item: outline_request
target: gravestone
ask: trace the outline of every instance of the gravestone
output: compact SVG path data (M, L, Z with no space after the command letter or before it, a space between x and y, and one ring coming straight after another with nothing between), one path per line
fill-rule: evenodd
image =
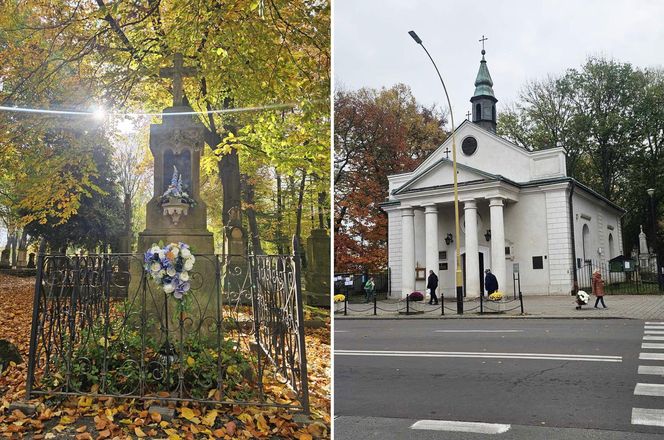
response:
M325 229L312 229L310 237L307 240L307 251L308 259L307 268L305 272L305 300L308 305L329 307L331 298L330 287L330 238Z
M27 265L28 268L34 268L36 267L35 260L35 253L30 253Z
M17 267L20 268L25 268L27 265L27 249L23 248L19 248L18 250L17 263Z
M153 197L146 206L146 229L138 236L138 254L145 253L154 243L166 245L173 242L182 242L188 244L197 258L192 273L192 289L189 295L195 295L193 309L188 312L195 329L206 317L214 316L215 274L213 235L207 229L207 208L200 196L200 161L203 148L205 128L194 114L177 114L194 111L189 105L183 101L182 77L192 73L193 69L183 67L181 54L175 54L174 67L161 70L161 76L173 78L174 105L163 110L162 124L151 124L149 146L154 159ZM168 304L169 312L165 312L164 297L160 287L148 280L155 295L149 295L148 313L155 313L160 320L165 316L171 316L176 307L175 300L171 297ZM129 296L136 294L138 287L136 279L140 280L140 273L133 267ZM174 192L177 188L186 194L186 198Z
M0 268L2 269L6 269L10 268L10 248L6 248L1 252L0 257Z

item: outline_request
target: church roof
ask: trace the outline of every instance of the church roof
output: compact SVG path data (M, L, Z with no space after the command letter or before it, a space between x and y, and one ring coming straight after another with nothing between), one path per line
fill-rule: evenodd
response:
M495 98L494 92L492 86L493 86L493 82L490 75L485 58L484 57L485 52L486 51L482 50L482 57L478 73L474 84L476 88L473 97L485 96L489 96Z

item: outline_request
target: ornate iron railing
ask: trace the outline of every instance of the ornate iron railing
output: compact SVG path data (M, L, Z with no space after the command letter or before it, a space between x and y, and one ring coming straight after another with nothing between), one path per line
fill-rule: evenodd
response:
M109 254L82 256L42 255L38 258L27 382L28 399L38 395L87 395L229 404L267 405L309 411L303 308L300 280L300 265L298 255L243 256L223 255L196 255L195 267L191 273L191 289L184 304L166 294L143 270L143 255ZM284 384L292 390L283 396Z

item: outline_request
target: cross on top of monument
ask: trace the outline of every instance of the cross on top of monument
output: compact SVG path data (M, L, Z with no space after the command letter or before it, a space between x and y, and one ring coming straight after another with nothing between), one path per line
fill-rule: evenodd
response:
M449 155L451 152L451 151L448 146L443 152L446 156L446 159L449 159Z
M173 57L173 67L161 68L159 72L160 77L165 78L173 78L173 106L178 106L182 105L184 93L183 84L183 77L192 76L197 73L197 69L193 67L185 67L183 64L183 57L181 53L176 53Z
M483 35L482 34L482 38L478 41L482 43L482 55L486 54L485 53L485 51L484 42L489 39L487 38Z

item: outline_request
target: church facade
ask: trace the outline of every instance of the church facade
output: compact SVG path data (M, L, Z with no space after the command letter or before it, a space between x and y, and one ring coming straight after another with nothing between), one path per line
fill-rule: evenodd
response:
M574 287L574 270L589 260L605 262L622 253L621 218L625 210L566 174L565 148L558 147L532 152L496 135L496 100L483 52L472 99L472 121L465 120L456 130L460 236L455 235L452 147L451 136L412 172L389 176L389 199L381 205L388 217L388 252L392 297L404 297L414 291L425 292L426 278L430 269L439 276L439 292L448 297L455 297L455 240L460 242L465 296L469 298L477 297L483 289L484 269L490 269L498 279L500 290L511 296L515 271L520 279L523 294L569 294Z

